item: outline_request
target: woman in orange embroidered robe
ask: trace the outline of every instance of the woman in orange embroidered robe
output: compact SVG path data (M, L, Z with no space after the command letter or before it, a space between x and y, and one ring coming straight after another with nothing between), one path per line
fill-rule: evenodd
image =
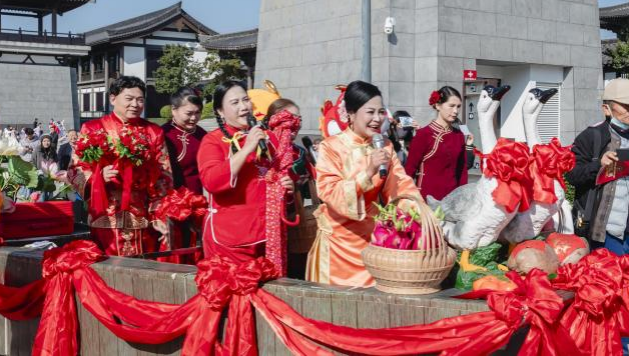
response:
M267 138L261 126L249 127L246 119L252 115L252 104L242 83L235 81L228 81L219 86L214 93L214 108L220 128L209 133L203 139L197 158L202 184L209 194L209 211L203 230L203 244L205 257L216 255L228 258L237 263L241 263L264 255L266 238L266 175L273 157L275 138L271 133L267 142L268 154L258 153L258 142ZM288 175L281 182L291 193L294 189L294 184Z
M153 219L152 213L157 208L160 198L164 196L172 185L171 170L163 133L160 127L139 117L143 111L144 105L145 85L139 78L123 76L113 82L110 88L110 101L114 112L99 119L88 122L81 127L81 135L90 136L104 130L109 137L116 140L125 129L136 130L146 136L149 143L148 151L156 154L157 164L153 161L132 167L132 175L129 208L123 209L123 190L124 181L123 172L109 162L100 169L98 179L104 180L103 189L98 191L99 197L91 196L95 192L93 184L96 178L90 165L83 164L75 153L67 174L69 181L81 196L87 201L89 208L88 222L91 229L91 236L108 255L128 256L156 251L158 243L157 232L161 233L163 239L169 239L169 233L166 222ZM106 203L102 212L95 208L95 199L102 198Z
M373 217L379 212L373 203L381 200L385 203L396 197L403 195L421 199L412 179L405 174L404 170L395 153L391 142L387 141L384 148L375 150L372 146L372 135L379 133L386 114L379 89L368 83L358 81L350 83L345 94L345 105L350 117L350 127L340 134L326 139L319 145L319 158L316 164L318 193L322 203L316 212L318 224L318 232L317 237L309 253L306 275L309 281L338 285L361 286L369 286L373 284L373 279L364 266L360 252L369 244L374 227ZM380 177L379 168L381 164L387 166L388 174L384 178Z

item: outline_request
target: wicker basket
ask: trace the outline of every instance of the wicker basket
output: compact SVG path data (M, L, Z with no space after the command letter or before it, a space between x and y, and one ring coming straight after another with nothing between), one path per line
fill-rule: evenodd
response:
M427 239L427 248L423 250L402 250L379 247L371 244L361 252L363 261L367 269L376 281L376 288L381 291L396 294L427 294L439 291L441 282L447 277L456 260L456 252L448 246L443 237L440 227L430 229L427 215L431 212L425 203L417 201L422 218L423 237ZM391 202L398 202L402 199L410 199L410 197L398 197Z
M295 227L288 227L287 231L288 247L288 252L292 254L301 254L308 253L316 237L318 228L317 221L314 213L320 203L320 202L316 194L316 188L311 180L309 184L310 193L313 204L312 206L304 207L302 201L302 197L298 191L295 193L296 209L300 217L300 224Z

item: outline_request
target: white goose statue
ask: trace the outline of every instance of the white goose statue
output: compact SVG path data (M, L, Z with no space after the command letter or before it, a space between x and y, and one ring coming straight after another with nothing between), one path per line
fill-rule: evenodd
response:
M568 204L568 215L571 220L571 215L569 205L565 198L565 192L558 181L554 179L554 190L557 200L555 203L548 203L532 200L529 210L518 213L501 232L500 239L505 240L512 244L516 244L525 240L532 239L539 235L543 228L560 210L564 205ZM527 94L522 107L522 113L527 145L532 153L534 146L542 143L537 127L537 123L539 115L545 103L553 96L557 93L557 89L542 90L537 88L532 88Z
M515 211L511 214L503 207L495 203L492 197L492 193L498 185L497 179L483 175L477 183L469 184L459 187L439 201L429 196L427 200L433 210L440 206L445 214L443 225L444 234L450 245L462 251L460 266L465 271L483 270L483 267L472 265L469 261L470 250L486 246L496 241L500 232L515 215ZM507 86L502 86L498 88L491 86L486 86L481 93L477 106L482 149L483 154L489 154L498 142L494 131L494 117L499 107L501 98L511 88Z

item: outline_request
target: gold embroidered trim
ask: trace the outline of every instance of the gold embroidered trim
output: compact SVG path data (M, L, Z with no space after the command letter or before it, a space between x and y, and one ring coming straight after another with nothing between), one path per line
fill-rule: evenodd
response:
M88 216L88 225L95 228L107 228L130 229L143 229L149 227L149 222L146 218L142 217L135 217L132 213L125 211L121 211L123 212L118 212L113 215L103 216L93 220L92 215Z

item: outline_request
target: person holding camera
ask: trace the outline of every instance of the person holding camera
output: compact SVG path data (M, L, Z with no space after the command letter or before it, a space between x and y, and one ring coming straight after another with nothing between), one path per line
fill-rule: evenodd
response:
M602 111L607 119L587 128L576 137L572 150L577 158L575 168L567 174L567 181L575 187L575 201L573 207L576 234L589 238L592 248L606 248L620 256L629 253L629 165L629 85L629 79L618 78L613 80L606 86L603 96Z

